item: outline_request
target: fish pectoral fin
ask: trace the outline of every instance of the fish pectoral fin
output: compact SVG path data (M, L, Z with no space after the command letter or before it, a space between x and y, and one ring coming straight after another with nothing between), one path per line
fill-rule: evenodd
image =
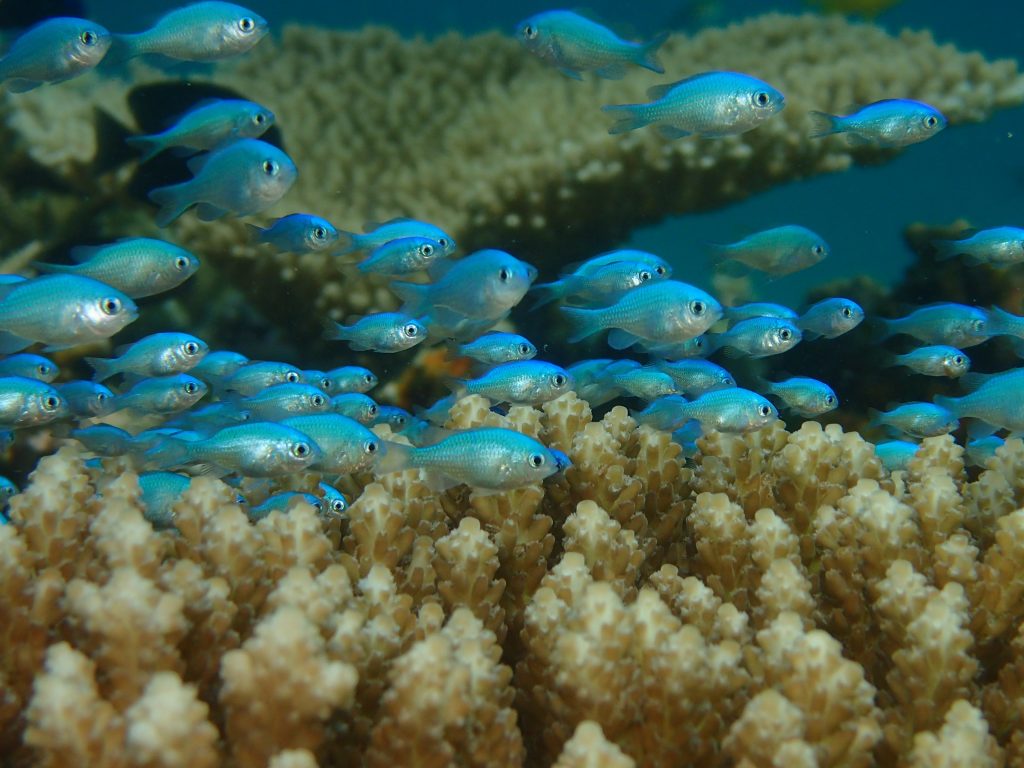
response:
M614 349L619 350L625 349L641 341L640 337L621 329L615 328L609 332L607 340L608 345Z
M655 130L664 138L668 140L674 140L692 135L692 132L667 124L660 124L655 127ZM710 134L704 134L704 136L708 136Z
M558 70L565 76L575 80L582 81L583 79L581 73L575 70L563 67Z
M616 80L624 78L626 73L626 67L621 63L613 63L595 70L595 74L606 79Z
M442 493L460 484L459 481L437 470L423 470L421 474L425 485L432 491L436 493Z

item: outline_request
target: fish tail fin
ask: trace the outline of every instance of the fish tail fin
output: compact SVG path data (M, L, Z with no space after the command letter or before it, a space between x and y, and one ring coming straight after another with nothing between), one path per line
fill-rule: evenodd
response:
M116 34L111 35L111 45L103 60L104 65L119 64L146 53L144 45L144 35L140 33L132 34Z
M574 343L599 332L603 329L602 319L604 314L601 310L572 307L561 307L562 311L565 315L572 329L567 341Z
M360 236L356 233L345 230L338 229L338 238L336 248L331 252L337 256L341 256L350 254L361 249Z
M954 240L934 240L932 244L936 252L936 258L941 261L952 259L965 252L962 249L962 243Z
M610 127L608 132L613 135L623 133L649 125L651 121L642 104L624 104L622 105L605 105L601 107L602 112L612 113L617 121Z
M722 265L726 262L734 261L731 246L717 243L705 243L703 247L711 267L718 267Z
M188 188L188 182L156 188L149 193L149 198L160 207L155 217L156 224L161 227L166 227L185 212L194 203L186 193Z
M384 455L377 461L374 470L375 474L382 475L405 470L413 466L413 453L414 449L410 446L399 443L386 442Z
M118 372L116 368L116 361L102 358L86 357L85 360L94 370L93 382L101 382L113 376Z
M554 282L542 284L536 284L530 288L530 293L536 297L536 300L530 310L535 310L552 302L561 299L564 294L565 284L563 280L559 280Z
M811 122L811 129L810 138L817 138L841 132L840 117L819 111L810 111L809 115Z
M874 408L868 408L869 422L867 426L877 428L885 426L885 420L884 418L885 414L879 410Z
M637 54L636 63L641 66L659 74L664 74L665 70L657 56L658 51L668 38L669 32L662 32L647 42L638 47Z
M874 340L878 341L882 341L887 339L899 332L898 327L895 320L887 318L873 318L870 323L871 329L874 335Z
M888 352L883 352L880 362L881 367L894 367L901 364L896 355Z
M960 408L962 398L939 395L933 397L933 403L938 406L947 410L959 419L961 417Z
M322 324L324 332L322 337L326 340L331 340L348 341L350 338L349 329L345 326L329 319L325 319Z
M138 150L142 153L138 160L139 164L146 163L166 148L158 135L137 135L125 137L125 143L134 149Z
M151 447L142 454L141 459L146 467L152 469L166 469L188 463L190 444L172 437L168 436Z
M60 264L56 264L44 262L33 262L34 267L41 272L52 273L59 273L74 272L75 265Z
M396 293L403 303L401 311L406 314L418 317L426 314L429 309L425 301L429 285L411 283L398 281L391 283L390 288Z
M267 232L268 230L257 225L249 223L246 223L245 227L249 230L253 243L263 243L267 242Z

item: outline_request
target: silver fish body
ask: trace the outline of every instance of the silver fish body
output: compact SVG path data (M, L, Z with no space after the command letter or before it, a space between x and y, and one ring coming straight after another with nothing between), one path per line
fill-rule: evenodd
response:
M264 228L249 224L255 242L272 245L275 249L283 253L293 253L297 254L321 252L330 249L338 240L339 235L337 229L327 220L315 215L296 213L277 219L268 227Z
M902 318L883 320L887 335L903 333L912 336L927 344L948 345L961 349L982 343L991 336L987 326L987 317L985 312L979 308L953 303L942 303L921 308Z
M317 387L302 383L286 382L270 386L253 395L240 399L236 404L241 408L250 411L257 420L274 421L304 414L325 413L330 409L330 398Z
M420 236L413 236L395 239L374 248L366 259L359 263L357 268L362 272L381 274L392 276L403 276L427 269L445 254L437 240Z
M378 383L378 377L372 372L362 366L341 366L325 372L325 376L331 381L330 393L334 394L353 393L364 393L374 388Z
M847 134L852 144L871 144L882 147L900 147L920 142L932 137L946 127L947 121L940 111L928 104L907 99L887 99L868 105L850 115L842 116L813 111L809 114L812 121L812 138L840 133Z
M191 485L191 477L171 472L156 471L141 473L138 478L145 519L158 530L174 529L174 505Z
M813 418L836 409L840 403L832 388L825 383L809 377L792 377L783 381L775 382L765 382L766 393L779 398L791 412L806 418Z
M70 436L78 441L88 450L99 455L108 457L123 455L130 452L134 446L134 438L131 434L124 430L109 424L96 424L87 427L75 429L70 432Z
M92 21L68 17L49 18L33 27L17 38L0 62L0 84L15 93L31 90L43 84L63 82L91 70L103 59L111 46L112 38L108 30Z
M266 35L269 29L267 21L260 16L238 5L217 0L207 0L175 9L166 14L150 29L140 33L116 36L116 44L121 57L125 58L148 54L158 54L180 60L200 62L212 62L248 51Z
M326 473L350 474L368 469L384 454L383 444L379 438L366 427L355 420L336 413L319 413L291 417L279 422L309 436L319 447L322 455L310 467L315 470Z
M671 377L679 390L684 394L691 397L695 397L706 392L722 389L735 388L737 385L734 377L724 368L714 363L700 359L685 359L674 361L654 361L653 366Z
M202 102L181 116L175 124L160 133L127 137L126 143L142 151L139 163L146 162L159 153L170 148L180 148L196 151L207 151L219 148L230 142L245 138L259 138L275 123L275 115L270 110L254 102L236 99L218 99L211 101Z
M175 413L188 409L202 398L208 391L207 385L199 379L184 373L179 374L141 379L126 392L117 396L114 402L114 409L131 409L143 413L166 414Z
M969 371L971 364L970 358L962 351L953 347L945 345L932 345L914 349L907 353L892 356L889 360L889 365L906 367L917 373L930 376L942 376L950 378L957 378L965 374Z
M886 412L874 411L871 422L872 426L889 428L916 438L923 438L936 436L954 431L959 426L957 409L944 407L938 403L945 398L936 398L936 404L928 403L906 403Z
M102 381L115 375L131 373L149 377L164 376L187 372L198 364L209 351L208 344L190 334L171 332L151 334L132 344L117 359L84 358L95 369L94 381Z
M589 270L582 274L569 274L554 282L536 285L531 288L531 292L537 294L536 308L558 299L567 300L574 305L591 307L608 305L615 302L628 291L652 281L667 279L667 274L659 274L644 264L635 262L615 262L594 270Z
M936 240L933 244L936 248L939 259L949 259L961 255L965 256L968 263L975 264L986 263L996 267L1008 266L1024 261L1024 229L1016 227L1005 226L981 230L968 237L957 240Z
M810 339L820 337L831 339L850 331L862 322L865 315L863 310L857 303L845 298L829 298L818 302L811 306L796 320L796 324L801 330L806 338Z
M768 425L778 418L778 412L770 402L759 394L739 387L705 392L690 402L677 395L670 395L652 402L648 408L634 415L637 420L668 431L677 429L690 420L698 420L704 432L715 430L723 432L740 433L756 430Z
M330 411L348 417L364 425L371 425L377 416L379 408L376 402L365 394L352 392L336 395L330 399Z
M529 360L535 357L537 353L535 345L521 335L502 332L490 332L470 342L457 345L456 350L459 355L471 358L486 365L496 365L508 362Z
M820 236L805 227L794 225L787 225L755 233L730 245L710 246L717 260L732 260L774 276L784 276L810 267L824 260L829 254L829 246Z
M885 469L890 472L906 470L920 446L918 443L902 440L891 440L875 444L875 453Z
M56 384L55 387L65 402L69 412L80 418L87 418L100 417L115 411L115 395L109 388L96 382L75 380Z
M274 512L286 514L297 504L304 503L312 507L318 515L324 513L323 502L316 496L307 492L285 491L271 495L260 504L249 508L247 514L251 521L256 522L267 517Z
M219 350L207 353L191 370L192 374L212 384L228 377L250 363L249 358L239 353L226 350Z
M432 240L440 246L442 256L452 255L457 246L453 238L439 227L430 223L407 218L396 218L385 222L367 224L367 232L361 234L340 230L340 256L360 250L373 250L397 239L416 237Z
M792 348L802 340L802 332L793 321L784 318L764 317L754 317L737 323L724 333L712 335L714 349L726 349L727 354L757 358L780 354Z
M286 363L270 361L259 361L247 363L219 383L224 390L235 392L244 397L252 396L274 385L285 383L299 383L302 378L302 371L296 367Z
M353 351L370 351L392 353L406 350L426 340L428 334L425 325L415 318L402 313L382 312L365 316L351 326L346 326L330 321L326 321L324 339L346 341Z
M22 428L46 424L69 415L68 403L53 386L39 380L21 377L0 377L0 426L7 428Z
M964 378L968 385L978 387L973 391L960 397L935 396L934 400L936 405L951 412L956 418L970 418L980 420L994 429L1004 429L1014 432L1024 432L1024 399L1019 395L1024 389L1024 369L1012 369L1008 372L984 376L970 374Z
M19 353L0 359L0 376L18 376L35 379L48 383L52 382L60 373L59 367L48 359L39 355L28 353Z
M479 378L455 384L455 394L460 397L469 394L481 395L494 402L527 405L538 405L556 398L572 389L573 379L564 368L550 363L534 360L505 363L495 367Z

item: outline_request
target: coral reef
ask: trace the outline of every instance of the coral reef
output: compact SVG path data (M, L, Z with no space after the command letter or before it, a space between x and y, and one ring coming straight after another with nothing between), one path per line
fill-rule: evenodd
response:
M927 439L906 472L887 473L859 435L809 421L791 433L780 423L744 436L709 434L689 467L667 435L637 424L618 406L596 422L586 404L570 393L540 408L515 407L502 417L478 397L463 398L452 411L450 426L503 425L534 435L569 454L574 466L542 485L486 495L461 486L439 495L427 489L418 471L346 479L353 501L347 519L321 519L304 503L250 524L230 488L214 478L197 478L175 508L177 530L156 532L143 519L135 474L123 467L97 471L73 444L42 460L26 490L11 501L12 524L0 528L0 751L13 766L533 766L995 766L1024 764L1024 444L1010 439L975 481L966 476L960 449L949 437ZM304 474L282 482L307 489L318 477Z
M891 152L849 147L843 138L809 141L809 109L833 110L892 96L920 98L936 105L955 123L985 119L993 110L1024 101L1024 83L1013 61L992 62L934 42L926 31L891 35L877 27L831 17L770 14L724 28L670 38L660 53L668 74L636 73L621 81L574 82L543 66L506 35L403 40L384 28L342 32L299 26L286 26L279 41L262 43L250 55L191 78L227 86L273 108L301 175L297 186L273 212L304 210L321 214L340 226L357 230L366 221L408 214L432 220L451 232L464 249L503 246L546 270L611 246L635 227L675 213L715 207L797 177L845 169L853 162L885 159ZM131 85L162 79L160 72L133 62L130 82L90 77L32 94L1 97L7 115L1 133L10 151L0 163L31 162L76 191L88 190L88 208L46 214L53 237L122 235L133 216L135 230L151 218L147 208L124 199L125 172L89 173L89 163L99 144L92 113L97 106L130 124L125 95ZM271 257L252 246L240 221L204 224L187 215L171 232L234 276L252 301L276 321L291 327L329 313L336 316L395 305L383 279L359 275L327 255ZM649 129L611 137L600 105L641 100L647 86L711 69L745 70L778 86L786 95L787 109L754 132L722 140L666 142ZM23 245L38 229L40 196L29 196L17 218L35 217L33 229L0 234L0 249ZM290 309L297 304L310 308L299 317ZM283 284L293 301L279 301ZM116 215L95 215L104 205ZM561 235L568 227L574 234L569 243Z

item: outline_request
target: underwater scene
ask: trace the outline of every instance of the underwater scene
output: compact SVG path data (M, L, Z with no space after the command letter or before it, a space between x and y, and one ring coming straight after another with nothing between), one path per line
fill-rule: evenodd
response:
M904 768L1024 766L1024 87L1024 12L1006 4L879 0L598 0L581 9L530 2L258 0L0 0L0 768L327 768L345 766Z

